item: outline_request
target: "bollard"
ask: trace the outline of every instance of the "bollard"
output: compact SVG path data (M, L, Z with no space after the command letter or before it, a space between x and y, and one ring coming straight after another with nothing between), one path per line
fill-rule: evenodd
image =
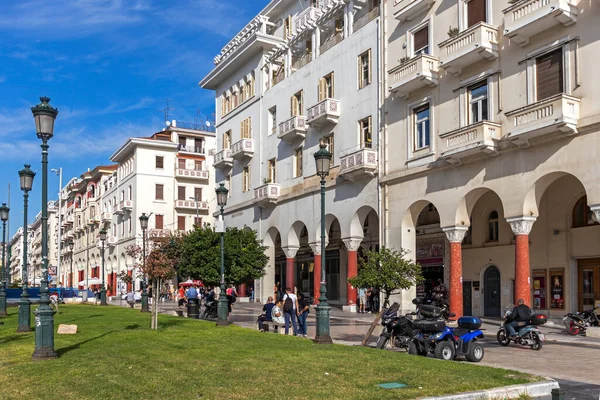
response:
M188 318L198 319L199 317L199 305L198 298L189 298L188 301L187 308Z
M565 392L564 390L559 388L556 388L551 390L552 400L565 400Z

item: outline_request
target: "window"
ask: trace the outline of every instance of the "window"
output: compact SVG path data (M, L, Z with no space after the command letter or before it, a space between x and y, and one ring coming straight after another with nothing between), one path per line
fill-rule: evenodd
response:
M244 84L240 86L240 103L244 102L247 98L246 95L246 87L245 82Z
M430 144L430 110L429 105L427 105L414 110L415 125L414 130L414 149L417 150L428 147Z
M563 92L564 90L563 65L563 58L562 47L556 50L541 56L536 59L536 86L537 100L539 101Z
M159 169L163 169L164 167L164 157L160 156L156 156L155 159L155 168Z
M185 222L186 218L185 216L178 216L177 218L177 222L178 230L183 231L185 231L186 227L186 226Z
M187 138L183 137L180 136L178 139L178 143L181 149L187 145Z
M186 167L186 160L182 158L179 158L178 161L178 168L181 169L185 169Z
M359 121L359 126L361 138L361 148L372 148L372 117L371 116Z
M246 94L249 99L255 95L255 87L254 76L251 76L250 79L247 80L246 85Z
M468 228L467 232L463 240L462 244L465 245L471 245L472 243L472 218L470 218L470 224Z
M272 183L276 183L276 159L274 158L269 160L268 161L268 173L267 180Z
M413 55L429 54L429 45L428 41L429 37L429 32L428 25L425 26L412 33L413 45Z
M160 184L156 184L155 187L155 200L164 200L164 185Z
M241 138L251 138L251 117L249 117L241 121Z
M294 177L301 177L303 174L303 162L302 158L303 154L303 147L299 147L299 148L295 150L294 159Z
M204 153L204 140L200 138L195 138L194 141L194 147L195 147L194 151L197 153Z
M202 169L202 161L200 160L194 160L194 169L197 171L201 171Z
M199 227L202 226L202 218L200 217L194 217L194 225Z
M230 129L223 134L223 149L229 149L231 145L232 135L232 133Z
M247 166L243 168L242 173L242 192L246 192L250 190L250 168L251 167Z
M498 241L498 237L499 221L498 213L497 211L493 211L489 214L488 221L488 242L494 242Z
M325 142L327 146L327 150L331 153L332 157L331 158L330 165L334 165L335 148L334 147L334 135L333 133L329 136L325 137Z
M186 195L186 190L185 186L178 186L178 200L186 200L185 193Z
M304 114L304 112L303 91L302 90L294 94L291 98L291 116L299 116Z
M277 129L277 116L276 107L272 107L269 111L269 116L270 130L271 134L275 134Z
M358 84L359 90L370 84L372 79L371 66L371 49L358 56L358 74L359 74L358 78L359 86Z
M481 121L488 120L488 86L487 81L468 88L469 98L469 123L473 124Z
M283 28L284 26L283 35L283 39L288 39L292 34L292 17L290 14L284 21Z
M311 0L311 6L314 7L318 7L319 5L319 0Z
M194 199L197 199L197 201L202 201L202 188L194 188Z
M319 80L319 86L318 90L319 96L319 101L322 101L328 98L334 98L334 74L333 72Z
M486 17L486 4L487 0L472 0L467 3L468 27L470 27L480 22L486 22L487 18Z
M128 233L131 234L132 230L132 220L131 215L128 219Z
M342 33L344 30L344 19L342 18L338 18L340 19L335 20L335 30L336 34Z
M164 216L155 214L155 229L164 229Z
M573 217L572 226L573 228L582 227L593 225L597 225L598 223L595 219L594 214L588 206L587 203L587 196L584 196L578 200L573 209Z

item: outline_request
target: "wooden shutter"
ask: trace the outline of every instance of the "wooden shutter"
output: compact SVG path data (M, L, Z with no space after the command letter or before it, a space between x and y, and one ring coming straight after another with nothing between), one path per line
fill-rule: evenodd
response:
M251 117L248 117L247 120L247 138L251 138L252 136L252 130L251 121Z
M363 74L362 65L363 56L362 54L358 56L357 64L358 66L358 85L359 89L363 88L364 86Z
M562 48L559 49L547 54L541 56L536 59L536 78L537 100L539 101L563 92L563 59Z
M186 167L186 160L181 158L179 159L178 160L178 168L181 169L185 169Z
M186 200L185 195L185 187L183 186L178 186L178 200Z
M327 88L326 86L326 82L324 78L320 78L319 81L318 89L318 93L319 99L318 97L319 102L324 100L326 97Z
M156 184L155 187L155 199L158 200L162 200L164 199L163 194L163 185L161 184Z
M164 224L163 215L159 215L155 214L155 228L158 229L163 229Z
M334 72L331 72L330 77L330 84L331 90L329 96L330 94L330 98L335 98L334 85Z
M195 200L197 197L198 201L202 201L202 188L194 188L194 196Z
M303 94L303 90L301 90L300 93L300 98L298 106L298 109L299 115L304 115L304 105Z
M369 116L368 119L368 126L367 139L368 147L371 148L372 148L372 116Z
M164 169L164 158L160 156L156 156L156 168L162 169L163 167ZM90 191L89 193L91 193Z
M291 99L291 116L297 116L298 114L298 103L297 99L295 95L292 95L290 101Z
M425 27L417 31L413 34L413 51L417 52L416 51L423 48L424 47L428 46L428 26L425 26Z
M245 138L245 120L242 120L240 123L240 136L241 138Z
M372 52L370 48L368 51L368 81L367 83L369 84L373 82L372 79Z
M486 0L472 0L467 3L468 13L468 26L470 27L480 22L486 22Z
M185 216L178 216L177 219L178 230L184 231L185 229Z

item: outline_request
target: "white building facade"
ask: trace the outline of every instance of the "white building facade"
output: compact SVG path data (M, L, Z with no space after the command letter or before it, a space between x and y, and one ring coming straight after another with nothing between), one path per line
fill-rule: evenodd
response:
M237 35L227 44L215 59L215 67L200 83L201 87L216 90L218 153L214 156L218 182L225 182L231 193L225 211L225 225L255 228L268 247L269 263L265 276L254 284L256 298L263 301L274 292L274 285L294 287L318 299L321 255L325 254L327 267L327 298L334 304L355 308L356 291L345 282L356 273L358 253L366 249L375 249L379 242L377 173L380 117L379 112L383 96L378 75L381 31L379 1L337 0L304 1L278 0L271 2ZM326 183L326 215L327 248L320 249L320 185L313 155L318 149L320 140L324 141L333 155L331 171Z

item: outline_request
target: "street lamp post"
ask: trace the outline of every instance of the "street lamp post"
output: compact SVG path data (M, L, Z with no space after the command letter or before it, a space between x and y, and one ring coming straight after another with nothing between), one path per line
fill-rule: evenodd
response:
M148 225L149 216L144 213L139 217L140 225L141 229L142 227L143 244L142 261L143 269L145 272L146 252L146 232ZM142 282L142 288L143 290L142 295L141 312L145 313L150 312L148 304L147 279L145 273Z
M100 306L107 306L106 296L105 275L105 243L107 236L107 232L104 228L99 231L99 236L102 243L101 251L102 265L102 280L101 295L101 299Z
M6 303L6 296L7 278L8 272L6 266L6 259L5 255L6 243L6 222L9 217L9 209L4 202L0 208L0 218L3 224L2 239L2 272L1 270L2 281L0 284L0 316L7 316Z
M228 325L228 307L226 294L224 272L225 274L224 247L224 237L225 229L223 216L224 214L224 208L227 202L228 190L221 182L219 186L216 190L217 203L220 208L220 219L217 228L217 232L220 232L220 242L221 264L221 268L220 291L218 309L218 317L217 326L221 326Z
M198 225L197 224L199 220L199 199L196 194L194 197L190 197L191 200L195 200L196 210L196 220L194 224L194 225Z
M27 240L28 215L27 217L29 191L31 190L33 181L35 174L30 168L30 165L26 164L24 169L19 171L21 189L24 194L24 214L23 237L23 248L22 285L22 292L20 298L18 314L18 325L17 332L28 332L31 330L30 325L30 306L29 295L27 290L28 274L28 269L29 265L27 259Z
M315 342L323 344L332 344L330 333L330 307L327 303L326 290L326 279L325 234L325 179L329 173L332 155L327 149L323 138L319 145L320 149L314 154L316 165L316 172L320 179L321 188L320 192L321 196L321 278L319 304L316 308L316 320L317 318Z
M73 254L74 242L73 240L69 240L68 242L68 246L70 253L70 265L69 286L72 290L73 286Z
M35 339L36 347L32 357L35 359L45 359L58 357L54 349L54 311L50 306L48 271L48 147L49 149L48 141L53 137L54 121L59 111L49 105L50 98L46 97L40 97L41 103L31 108L34 118L36 126L37 137L42 140L42 214L41 218L42 228L42 276L40 290L40 305L34 313L36 317Z

